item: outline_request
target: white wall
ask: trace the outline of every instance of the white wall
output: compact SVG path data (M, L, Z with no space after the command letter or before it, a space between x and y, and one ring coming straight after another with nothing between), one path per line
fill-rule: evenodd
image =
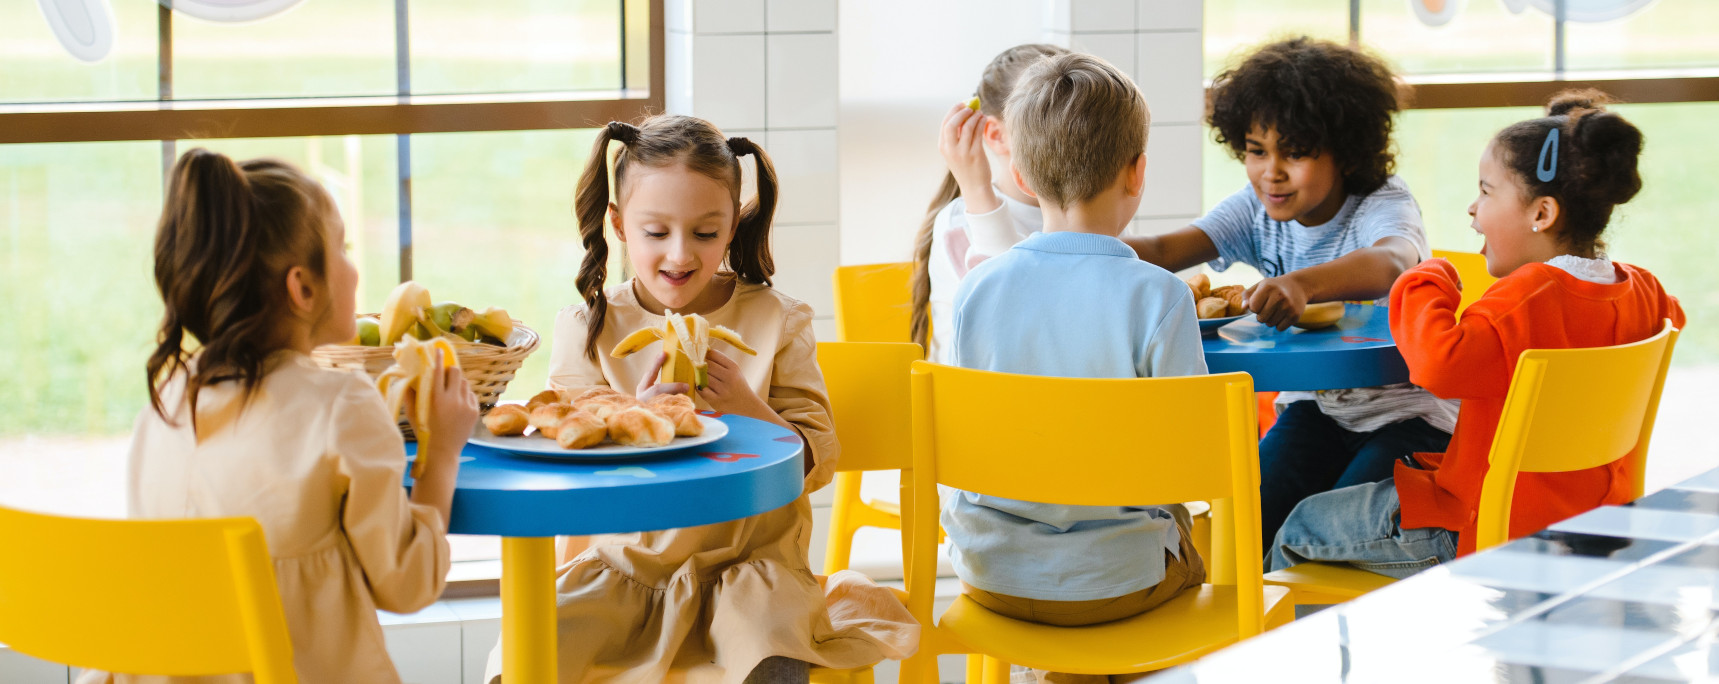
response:
M1045 41L1046 7L1044 0L850 0L839 3L840 127L841 263L850 264L908 260L912 237L945 170L936 148L941 115L954 103L971 97L984 66L1000 51L1016 44Z

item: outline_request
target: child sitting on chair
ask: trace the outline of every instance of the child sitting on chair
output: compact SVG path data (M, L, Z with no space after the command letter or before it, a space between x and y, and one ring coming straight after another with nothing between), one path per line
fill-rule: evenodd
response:
M1138 209L1144 184L1149 111L1133 81L1102 60L1082 53L1043 57L1022 76L1004 109L1015 180L1039 200L1045 229L975 268L963 283L955 299L955 365L992 371L1062 377L1126 378L1206 374L1193 301L1183 283L1169 272L1138 258L1118 237ZM952 544L950 553L965 594L980 605L1010 618L1063 626L1089 625L1126 618L1151 610L1205 580L1204 564L1192 547L1188 526L1166 506L1069 506L1025 502L950 490L943 498L942 523ZM1109 681L1056 673L1037 673L1041 681Z

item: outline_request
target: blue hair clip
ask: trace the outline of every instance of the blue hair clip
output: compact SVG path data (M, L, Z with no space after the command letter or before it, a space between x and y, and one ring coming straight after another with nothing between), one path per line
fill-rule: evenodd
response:
M1550 182L1555 179L1558 159L1558 144L1560 137L1560 129L1554 125L1549 131L1540 151L1536 171L1536 176L1541 183Z

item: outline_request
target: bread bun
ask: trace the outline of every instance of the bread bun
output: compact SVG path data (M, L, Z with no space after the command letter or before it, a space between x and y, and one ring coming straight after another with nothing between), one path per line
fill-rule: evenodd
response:
M580 449L596 446L607 439L608 434L605 420L587 412L575 410L569 413L557 426L555 439L560 446L567 449Z
M522 406L511 404L503 404L493 407L483 419L483 424L491 433L497 436L513 436L522 435L529 424L529 414Z
M675 437L675 425L668 420L641 406L635 406L613 412L606 419L606 425L610 438L622 445L638 447L654 447L668 445Z
M1316 330L1332 326L1341 320L1344 314L1345 308L1343 302L1326 302L1307 305L1301 315L1293 325L1304 330Z
M554 403L540 406L530 412L529 417L529 425L537 429L538 433L551 439L555 439L558 426L567 415L577 409L565 404Z
M1204 273L1199 273L1184 279L1192 291L1194 299L1196 302L1209 296L1211 289L1209 277Z
M558 391L553 389L548 389L535 395L529 399L525 407L527 413L543 405L558 403L566 403Z
M1203 319L1220 318L1225 316L1228 306L1228 302L1223 299L1215 297L1207 297L1197 301L1196 306L1197 317Z

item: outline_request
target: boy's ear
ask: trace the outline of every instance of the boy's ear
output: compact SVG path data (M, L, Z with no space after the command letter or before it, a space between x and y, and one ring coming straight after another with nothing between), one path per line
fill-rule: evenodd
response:
M615 232L617 239L625 244L626 241L626 234L624 230L620 211L618 207L614 202L608 204L607 213Z
M1018 187L1029 196L1036 198L1039 197L1028 184L1016 166L1012 162L1009 167L1011 173Z
M313 316L317 310L317 300L319 295L317 279L313 278L304 266L292 266L286 274L286 286L288 290L288 303L294 314L307 319Z
M1135 160L1128 171L1127 196L1132 197L1140 196L1143 192L1144 184L1144 175L1147 163L1146 153L1142 152Z

